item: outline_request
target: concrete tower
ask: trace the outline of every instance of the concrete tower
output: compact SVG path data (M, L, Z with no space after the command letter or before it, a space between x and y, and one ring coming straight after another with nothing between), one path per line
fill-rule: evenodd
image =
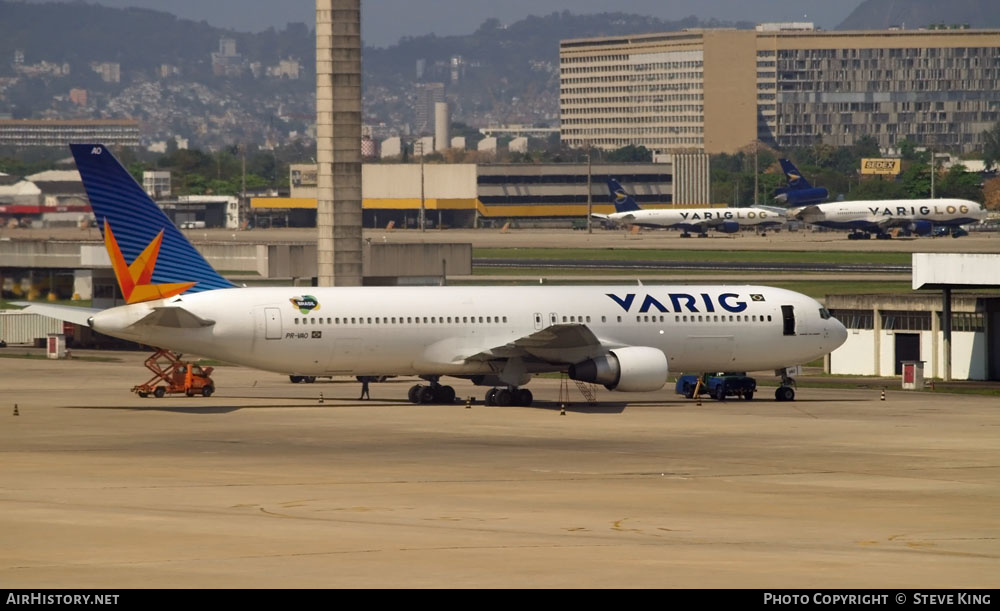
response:
M361 67L360 0L316 0L317 144L317 171L318 286L360 286L362 282L362 205L361 182Z
M449 121L448 104L445 102L435 102L435 150L439 152L448 150L450 142L448 137L449 129Z

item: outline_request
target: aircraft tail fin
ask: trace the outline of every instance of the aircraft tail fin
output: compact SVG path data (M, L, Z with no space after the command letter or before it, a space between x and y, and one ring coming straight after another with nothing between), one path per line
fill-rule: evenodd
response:
M641 210L641 209L630 194L626 192L619 182L613 179L608 179L607 183L609 189L611 200L614 205L617 212L629 212Z
M786 159L780 159L779 162L786 177L788 182L788 190L802 190L812 188L812 185L806 180L802 174L790 160Z
M116 277L127 302L132 303L164 298L187 292L195 292L235 286L216 272L103 144L70 144L71 150L107 248Z

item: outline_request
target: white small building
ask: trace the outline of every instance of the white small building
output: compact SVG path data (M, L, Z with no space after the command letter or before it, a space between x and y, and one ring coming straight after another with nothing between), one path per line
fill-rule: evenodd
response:
M171 196L171 173L168 171L143 171L143 187L147 194L154 199Z
M848 328L848 341L830 355L829 373L884 376L899 375L903 361L924 361L924 378L983 380L1000 380L1000 295L953 292L1000 288L1000 255L977 253L913 253L912 258L912 289L925 292L900 295L828 295L825 306Z

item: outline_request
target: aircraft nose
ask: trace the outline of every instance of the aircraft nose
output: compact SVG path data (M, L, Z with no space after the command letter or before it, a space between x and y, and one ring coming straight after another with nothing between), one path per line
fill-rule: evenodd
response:
M845 326L836 318L830 318L831 327L830 332L831 338L835 341L837 348L845 343L848 336L848 332Z

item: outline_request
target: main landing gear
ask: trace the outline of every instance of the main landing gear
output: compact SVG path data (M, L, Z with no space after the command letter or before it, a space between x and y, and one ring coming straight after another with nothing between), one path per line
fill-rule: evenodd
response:
M488 406L519 406L526 407L531 406L533 399L531 391L525 388L510 387L508 388L493 388L486 392L485 403Z
M453 404L456 397L455 391L451 386L441 385L436 380L432 380L428 386L416 384L409 389L408 396L411 403L418 404Z
M850 232L847 237L850 240L866 240L870 239L871 235L867 232L855 231Z

